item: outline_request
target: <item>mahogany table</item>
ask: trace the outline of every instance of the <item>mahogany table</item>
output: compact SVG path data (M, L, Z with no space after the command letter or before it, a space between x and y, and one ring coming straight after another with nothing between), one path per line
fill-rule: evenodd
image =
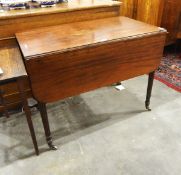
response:
M51 134L49 126L46 108L46 103L62 99L99 88L113 83L135 77L144 74L149 74L147 93L145 104L147 109L149 109L150 98L153 81L154 71L158 66L160 62L167 32L163 29L124 17L114 17L109 18L72 23L56 26L47 27L15 34L22 52L26 68L30 81L34 98L38 100L48 145L53 149L55 148L52 143Z

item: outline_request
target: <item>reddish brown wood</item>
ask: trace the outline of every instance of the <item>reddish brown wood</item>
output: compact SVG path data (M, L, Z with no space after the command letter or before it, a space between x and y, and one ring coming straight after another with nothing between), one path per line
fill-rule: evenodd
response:
M179 35L179 22L181 10L181 1L179 0L165 0L165 4L163 14L161 26L167 29L168 30L167 43L167 44L171 44L175 42L177 38L177 35Z
M153 25L160 26L161 24L162 15L164 6L165 0L134 0L138 2L137 3L135 19L148 23Z
M123 2L121 14L150 24L160 26L168 30L167 40L166 44L173 44L176 40L177 38L181 38L181 28L177 27L179 26L179 18L181 11L181 0L120 0Z
M118 16L120 12L120 7L121 3L116 1L108 0L73 0L69 0L68 3L62 3L57 5L57 6L50 8L36 8L7 11L0 13L0 40L2 39L9 38L13 38L15 37L15 33L37 28L49 26L58 25L65 23L69 23L77 21L83 21L87 20L105 18L107 17Z
M98 20L94 20L67 24L50 27L48 27L32 30L25 32L16 34L25 59L30 59L34 56L36 57L42 54L45 55L51 52L63 52L71 50L76 47L81 47L88 48L87 44L88 45L96 44L106 42L110 42L111 40L127 38L130 37L149 33L158 32L161 30L159 28L154 26L137 21L124 17L112 17L114 18L109 18Z
M27 70L30 78L33 93L36 99L41 102L50 102L75 95L117 82L121 80L125 80L133 77L154 71L157 67L161 59L166 33L158 28L150 25L123 17L117 17L100 20L88 21L41 29L18 34L16 35L24 56Z
M13 78L15 79L17 77L22 76L22 75L27 77L27 75L21 55L18 47L16 43L17 42L9 42L9 40L4 40L4 42L0 42L0 67L3 69L4 73L4 74L0 76L0 80L1 82L8 79ZM12 81L14 82L9 82L5 84L1 84L0 87L0 89L4 92L3 96L6 103L7 110L15 107L21 101L20 99L19 92L16 81ZM31 92L29 84L28 77L25 82L26 91L28 94L28 96L31 96ZM0 104L0 112L3 112L5 108L4 107L4 106Z
M25 112L25 114L27 121L31 136L35 151L36 155L39 155L39 151L38 147L35 133L33 123L32 121L30 108L29 108L27 100L27 95L25 89L26 91L24 84L25 84L24 81L26 81L26 78L22 77L18 77L20 78L17 78L17 82L21 98L22 104L23 104L23 108Z
M14 79L20 76L27 76L27 75L22 58L18 46L14 47L6 47L0 48L0 66L3 70L4 74L0 76L0 80L1 82L6 80L13 79Z
M150 101L152 90L154 78L154 72L151 72L150 74L149 72L148 81L147 91L145 105L146 109L150 111L151 110L149 106L150 105Z
M53 145L53 143L50 130L49 124L47 111L46 106L46 104L44 103L39 102L38 105L38 106L41 116L44 129L47 143L50 149L53 150L57 150L57 147Z
M31 135L35 150L35 151L38 156L39 152L38 147L34 130L33 125L31 118L31 114L30 110L28 106L27 99L27 91L26 87L27 79L27 75L22 58L20 52L19 48L14 46L12 47L8 47L0 48L0 66L4 72L0 77L0 88L3 92L3 95L1 94L3 109L8 117L9 117L7 110L8 104L6 103L7 95L12 90L11 87L12 84L17 82L22 104L24 108L27 120L28 125L30 130ZM9 87L9 89L7 88L8 92L6 92L6 88L5 87Z

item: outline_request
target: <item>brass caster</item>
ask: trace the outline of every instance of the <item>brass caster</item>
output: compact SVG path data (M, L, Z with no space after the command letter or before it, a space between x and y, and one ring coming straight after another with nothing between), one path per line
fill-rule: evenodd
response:
M54 145L52 141L48 141L48 145L51 151L52 150L57 150L58 148L58 147Z
M151 110L149 106L145 106L148 111L152 111Z
M149 111L151 111L151 108L149 106L150 104L151 103L146 101L145 104L145 108Z

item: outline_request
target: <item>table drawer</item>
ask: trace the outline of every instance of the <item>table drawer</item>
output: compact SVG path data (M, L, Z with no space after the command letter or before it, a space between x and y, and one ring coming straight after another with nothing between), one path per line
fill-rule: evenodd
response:
M1 84L0 89L4 91L5 95L4 93L5 96L13 95L19 93L18 88L17 82L11 82L13 83L8 83L4 85L2 85ZM24 85L26 90L30 89L30 87L28 79L24 82L25 84Z
M21 105L21 101L20 96L18 89L17 83L15 82L11 82L13 83L9 83L5 85L1 85L0 88L0 89L4 91L4 98L7 105L8 109L12 109L16 108L16 107ZM28 80L28 78L26 82L25 80L25 87L27 94L28 97L32 97L32 95ZM0 101L0 112L4 111L3 110L3 107Z

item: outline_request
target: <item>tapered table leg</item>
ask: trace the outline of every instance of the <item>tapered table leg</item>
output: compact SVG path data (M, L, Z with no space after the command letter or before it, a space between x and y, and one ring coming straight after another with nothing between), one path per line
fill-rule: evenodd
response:
M148 111L151 111L150 106L149 108L150 102L150 101L152 89L154 77L154 73L156 72L153 72L149 73L148 81L147 92L145 104L145 106Z
M46 105L45 103L38 102L38 107L40 111L41 116L44 129L46 137L47 143L50 149L53 150L57 150L57 148L54 144L53 146L53 143L50 130L48 118L47 112Z
M23 105L24 111L26 115L27 122L29 127L30 132L34 146L34 148L37 156L38 154L39 156L39 151L38 147L35 133L32 120L31 117L31 113L30 109L28 105L26 94L24 86L24 80L23 78L19 78L17 81L20 94Z

